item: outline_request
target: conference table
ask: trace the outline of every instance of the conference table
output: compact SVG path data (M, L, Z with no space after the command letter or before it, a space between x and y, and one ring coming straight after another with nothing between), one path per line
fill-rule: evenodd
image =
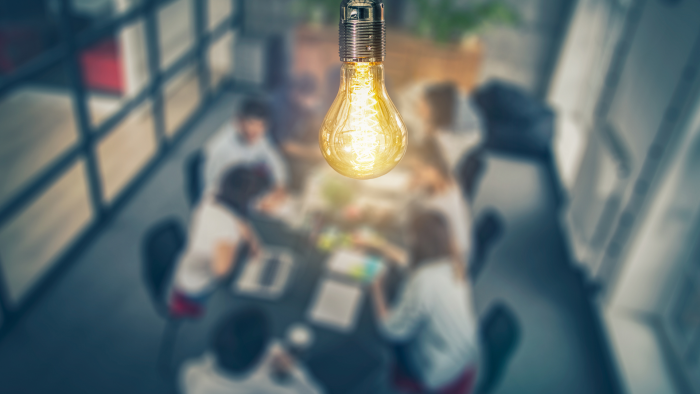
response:
M295 268L284 293L278 300L267 300L245 297L231 292L230 295L238 301L257 306L266 311L273 321L275 337L285 339L288 328L300 322L313 331L313 344L300 357L315 380L320 383L326 393L361 393L372 392L371 388L379 381L388 364L388 346L379 334L374 317L367 284L363 285L364 289L355 325L351 331L346 332L317 325L307 317L320 283L329 274L325 266L329 254L318 250L315 245L310 243L306 234L301 234L289 229L282 223L265 219L256 219L254 223L262 242L267 246L281 247L294 253Z
M369 283L329 272L327 265L333 251L319 247L317 230L321 227L333 226L338 217L334 207L328 205L328 185L340 188L341 192L354 189L354 199L348 204L364 207L370 214L356 220L344 230L350 231L368 225L373 226L382 237L400 243L401 234L396 212L403 209L409 180L407 174L400 171L376 181L358 183L322 168L309 175L304 189L296 200L297 205L287 210L297 214L292 219L256 214L250 218L264 248L282 249L290 253L294 261L294 267L283 294L274 300L241 294L234 287L249 262L243 261L234 269L226 296L229 308L253 305L267 312L273 323L273 333L278 340L285 340L290 327L301 323L313 332L313 344L298 356L316 381L330 394L343 394L377 392L389 369L390 359L390 346L379 333L371 303ZM319 288L327 279L360 287L362 291L357 313L351 328L344 330L320 324L310 317L310 310L314 304ZM394 298L405 273L387 264L386 281L390 301ZM379 224L370 220L381 212L388 213L389 219ZM384 212L388 205L393 211ZM319 215L326 218L319 222Z
M232 285L227 293L231 307L253 305L266 311L272 319L276 339L284 340L290 327L301 323L313 332L313 344L299 356L312 376L329 394L362 393L375 392L385 377L390 363L390 345L380 336L375 319L369 292L370 283L329 272L327 264L334 251L319 247L318 236L314 229L320 227L306 222L306 226L294 225L295 220L281 220L257 214L251 219L264 248L280 248L287 251L293 256L294 268L282 296L273 300L239 294ZM330 327L314 321L310 316L310 310L314 304L319 287L326 279L361 287L362 291L357 313L351 328L346 330ZM325 171L320 171L310 177L297 209L304 218L317 217L320 212L327 217L336 217L334 210L323 204L323 182L335 182L341 179ZM404 273L387 265L388 297L394 299ZM392 226L375 227L381 235L395 242L400 239L400 227L395 221ZM387 178L382 182L375 183L379 192L373 195L382 196L371 201L387 206L385 188L391 179ZM367 189L356 193L356 203L367 204L367 199L374 198L371 190ZM240 278L247 262L237 265L232 276L233 285ZM363 226L362 222L355 222L351 227ZM327 219L321 225L330 226ZM373 183L365 183L369 188Z

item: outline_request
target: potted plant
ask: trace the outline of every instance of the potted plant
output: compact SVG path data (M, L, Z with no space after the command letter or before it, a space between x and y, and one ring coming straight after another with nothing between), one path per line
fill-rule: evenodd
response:
M455 0L408 0L415 5L417 13L417 21L413 30L421 37L433 39L438 42L445 43L455 39L478 34L489 26L496 25L515 25L519 20L519 16L515 9L501 0L493 0L483 1L467 7L461 7L457 5ZM305 22L315 26L337 24L339 19L339 0L298 0L295 4L295 13Z
M340 0L297 0L294 5L293 11L303 22L316 27L325 25L336 24L339 22L339 12Z
M461 6L454 0L398 0L410 2L417 14L407 33L393 29L388 36L386 68L394 86L400 88L416 81L452 81L466 91L470 91L478 82L483 54L482 46L478 36L491 25L513 25L519 22L519 15L512 7L501 0L487 0ZM297 32L296 43L295 73L308 73L315 75L322 81L330 68L338 66L337 41L340 0L296 0L295 11L300 21L306 23Z
M484 31L487 27L495 25L516 25L519 21L519 15L514 8L500 0L487 1L465 7L460 7L455 4L455 0L411 0L417 8L417 21L414 30L419 36L432 39L439 43L445 43L468 37L473 37Z

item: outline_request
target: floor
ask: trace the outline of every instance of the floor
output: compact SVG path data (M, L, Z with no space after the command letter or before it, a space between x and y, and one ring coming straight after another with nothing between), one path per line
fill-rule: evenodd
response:
M184 159L228 118L236 98L229 95L214 106L183 143L85 251L0 343L0 392L16 394L111 393L150 394L175 392L175 379L164 379L156 372L155 363L163 323L154 311L141 282L139 247L142 234L155 221L172 215L186 220L188 209L184 194L182 171ZM475 290L479 311L484 313L495 300L505 301L517 312L523 331L523 338L503 382L495 392L499 394L604 394L616 392L613 377L608 366L607 350L597 328L598 324L579 279L567 262L565 244L557 225L553 188L547 173L540 165L500 156L490 156L486 175L475 202L476 214L486 206L500 210L506 222L506 235L496 246ZM216 317L210 316L200 323L188 325L178 340L177 358L182 359L196 355L206 346L207 333Z

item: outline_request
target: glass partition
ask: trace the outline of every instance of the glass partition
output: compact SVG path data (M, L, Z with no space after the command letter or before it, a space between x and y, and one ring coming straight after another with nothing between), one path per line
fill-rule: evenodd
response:
M112 201L129 183L157 151L157 144L151 106L149 102L136 109L107 136L100 142L97 148L97 154L100 170L104 198L108 201Z
M0 206L4 204L54 161L77 143L78 135L73 104L73 93L66 81L64 65L57 63L37 77L0 97L0 152Z
M86 179L86 171L84 162L80 161L75 164L39 197L7 223L0 228L0 250L2 254L0 261L5 278L8 292L13 302L20 301L36 281L49 269L60 254L93 219Z
M161 69L165 70L189 50L190 50L194 42L194 36L193 5L191 0L177 0L167 4L160 9L158 13L159 44L161 57Z
M150 81L150 76L146 49L145 24L141 19L131 24L126 26L117 35L107 37L82 51L80 59L83 83L88 97L92 126L100 126L103 122L122 108L125 103L143 90Z
M183 124L192 114L199 105L200 99L200 88L198 75L194 66L189 66L169 81L166 85L164 91L166 132L168 136L173 136Z
M235 33L231 32L227 32L210 46L208 53L208 62L210 70L210 79L211 87L215 89L218 88L225 78L233 73L234 57L233 49L235 37Z

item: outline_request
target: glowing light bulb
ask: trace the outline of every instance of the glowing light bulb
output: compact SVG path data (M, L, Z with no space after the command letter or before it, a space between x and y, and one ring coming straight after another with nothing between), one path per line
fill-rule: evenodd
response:
M342 65L340 90L325 118L319 136L319 145L324 157L331 167L344 176L359 179L371 179L384 175L394 168L404 156L407 146L407 132L404 122L388 95L385 87L384 74L385 30L382 3L376 0L344 0L341 5L340 48Z

